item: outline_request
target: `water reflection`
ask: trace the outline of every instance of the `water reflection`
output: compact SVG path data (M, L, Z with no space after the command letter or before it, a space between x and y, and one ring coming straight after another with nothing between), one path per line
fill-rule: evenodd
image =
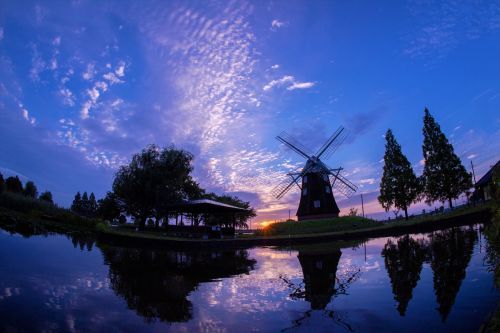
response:
M433 273L433 284L441 320L444 322L450 313L463 280L473 252L474 245L477 239L477 231L470 227L464 228L453 228L432 233L426 238L416 239L407 235L394 241L389 238L381 254L384 258L386 269L390 279L394 298L398 303L397 308L400 315L404 316L413 291L419 280L424 262L429 262Z
M171 322L187 321L192 318L192 303L186 298L201 283L240 274L248 273L255 264L255 260L249 259L247 250L239 250L212 252L184 252L148 249L118 247L106 245L99 245L109 269L109 276L111 287L117 294L125 299L129 308L134 310L148 322L160 321Z
M438 310L441 316L442 321L445 321L452 308L460 288L462 282L465 277L465 272L471 258L475 241L477 240L477 235L476 231L470 228L465 229L459 228L452 228L452 229L436 232L430 235L430 251L429 253L431 266L434 274L434 288L438 304L439 304Z
M384 258L385 266L390 279L394 298L398 304L397 309L401 316L405 315L408 304L412 297L413 289L415 288L420 277L420 273L426 256L426 245L422 239L414 239L408 235L398 239L396 242L389 239L383 249L381 254Z
M337 272L342 253L341 248L354 245L354 243L348 245L341 243L337 243L333 247L331 243L297 247L298 253L297 257L302 271L302 283L296 285L282 276L280 277L287 285L291 291L290 296L291 299L303 299L310 304L310 309L301 314L300 316L292 321L292 326L284 329L282 331L290 330L300 326L311 317L313 311L319 311L324 319L325 318L349 331L354 331L352 327L340 312L327 308L333 299L341 295L347 295L347 291L350 285L356 281L361 272L359 267L348 269L341 273Z
M467 332L477 330L481 322L499 299L491 284L494 269L498 273L498 233L493 230L479 243L482 230L470 227L452 228L431 233L370 240L366 242L333 242L322 244L295 246L286 250L267 247L233 250L179 251L125 247L95 241L93 234L84 232L56 234L44 226L21 222L5 223L0 222L0 332L10 329L60 331L200 331L209 330L232 331L293 331L416 332L420 331Z

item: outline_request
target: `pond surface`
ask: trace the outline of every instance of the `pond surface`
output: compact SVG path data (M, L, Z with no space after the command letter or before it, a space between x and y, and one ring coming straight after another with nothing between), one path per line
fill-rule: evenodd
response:
M91 235L35 235L33 230L0 230L0 332L169 332L476 332L499 301L499 293L494 284L491 262L496 259L479 224L424 234L416 234L392 238L378 238L365 241L335 242L287 248L258 247L253 249L194 252L119 247L94 241Z

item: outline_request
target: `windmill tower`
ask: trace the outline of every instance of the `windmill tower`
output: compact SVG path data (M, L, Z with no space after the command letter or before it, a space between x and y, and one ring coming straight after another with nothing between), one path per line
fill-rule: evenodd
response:
M301 156L306 159L306 163L300 172L288 173L288 177L272 190L273 195L279 200L296 185L300 188L301 192L299 207L296 214L299 220L317 219L338 217L340 211L334 197L334 189L348 197L357 190L356 186L340 174L343 168L331 168L321 161L320 158L327 159L334 153L343 142L347 136L347 132L343 127L339 127L318 151L315 155L310 154L307 149L291 136L283 131L276 139Z

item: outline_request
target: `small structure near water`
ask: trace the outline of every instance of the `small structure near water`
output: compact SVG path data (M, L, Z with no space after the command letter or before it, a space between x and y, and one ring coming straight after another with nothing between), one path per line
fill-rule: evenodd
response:
M239 214L246 213L247 209L227 204L213 200L205 199L183 201L169 206L168 211L169 216L175 216L176 221L176 225L167 225L167 231L180 236L217 238L221 236L234 236L237 219Z
M492 194L494 191L493 186L499 186L499 184L496 184L493 176L495 172L500 172L500 161L498 161L480 180L476 182L475 187L475 191L472 197L472 201L484 201L482 202L488 201L492 199Z

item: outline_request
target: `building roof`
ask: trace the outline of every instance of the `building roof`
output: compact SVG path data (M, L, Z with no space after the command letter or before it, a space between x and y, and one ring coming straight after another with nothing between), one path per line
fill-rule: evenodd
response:
M500 167L500 161L498 161L494 166L490 168L490 169L484 176L480 178L480 180L476 182L475 186L478 187L486 185L491 182L493 174L494 169Z
M240 213L248 211L248 209L243 208L227 204L213 200L205 199L195 200L183 201L176 204L171 205L170 207L172 211L186 212L191 213L236 213L240 212Z

